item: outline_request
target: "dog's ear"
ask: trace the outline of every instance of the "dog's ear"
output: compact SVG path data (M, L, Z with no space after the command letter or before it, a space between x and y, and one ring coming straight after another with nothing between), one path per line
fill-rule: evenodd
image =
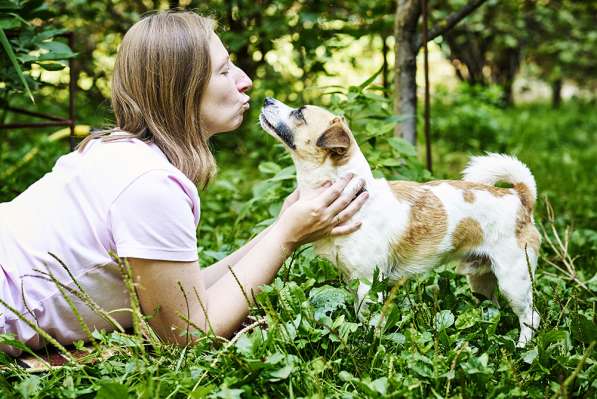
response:
M337 117L332 120L331 124L328 128L318 139L316 143L317 146L328 150L335 156L340 157L345 155L350 146L350 137L340 118Z

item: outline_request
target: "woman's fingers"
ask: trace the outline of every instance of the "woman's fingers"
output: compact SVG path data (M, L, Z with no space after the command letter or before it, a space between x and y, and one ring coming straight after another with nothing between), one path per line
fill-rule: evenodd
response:
M351 219L354 214L359 211L369 196L368 192L363 192L355 198L345 209L338 213L334 220L336 226L341 225L345 223Z
M283 205L283 209L285 209L289 207L289 206L293 204L299 199L300 193L298 189L299 188L297 188L286 198Z
M279 215L280 215L285 212L288 208L299 200L299 190L297 189L287 197L284 201L280 210Z
M355 222L337 226L332 229L330 233L331 237L332 236L344 235L352 233L356 231L361 227L362 223L362 222L358 221L360 222Z
M287 198L287 200L291 203L292 203L296 202L299 198L300 193L297 187Z
M344 190L340 196L329 206L328 211L331 215L335 215L347 208L355 199L358 193L364 188L365 182L363 179L359 178L360 179L353 179Z
M342 193L344 189L352 179L355 175L352 173L350 173L337 180L328 188L327 188L321 196L321 200L324 206L326 207L333 203Z
M293 234L300 243L311 242L330 235L336 235L349 234L357 230L360 226L360 222L351 221L352 216L361 209L369 194L365 192L357 195L362 189L365 183L363 179L353 179L354 174L349 173L332 184L328 183L312 191L312 195L301 193L300 197L289 216L282 220L292 226Z

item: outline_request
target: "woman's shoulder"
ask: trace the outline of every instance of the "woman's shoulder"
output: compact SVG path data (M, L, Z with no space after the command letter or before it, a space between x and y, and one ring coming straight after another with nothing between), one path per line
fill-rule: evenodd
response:
M155 143L148 141L143 141L125 132L116 131L102 137L109 139L104 141L102 138L92 140L86 148L80 154L80 161L88 166L95 167L117 168L123 171L132 171L141 172L152 169L160 169L178 171L168 160L166 156Z
M55 178L68 184L82 185L95 192L101 191L108 202L117 197L124 190L138 180L142 176L146 176L141 180L145 182L152 179L159 180L166 176L177 183L189 196L194 198L198 196L195 185L178 169L171 164L158 146L151 142L145 142L134 137L125 138L113 141L103 141L99 138L90 141L82 152L76 151L62 157L57 161L51 173Z

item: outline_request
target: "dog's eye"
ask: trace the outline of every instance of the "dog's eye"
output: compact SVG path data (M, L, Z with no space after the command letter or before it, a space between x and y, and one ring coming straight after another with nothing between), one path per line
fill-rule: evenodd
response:
M292 117L300 121L301 122L306 124L307 123L305 118L303 114L303 109L306 107L301 107L299 108L294 110L290 113Z

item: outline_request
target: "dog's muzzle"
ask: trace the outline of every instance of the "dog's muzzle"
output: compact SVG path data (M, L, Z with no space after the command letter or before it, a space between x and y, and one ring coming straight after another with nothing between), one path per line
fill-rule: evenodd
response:
M281 108L288 108L286 105L277 100L267 96L264 100L263 107L259 117L260 123L263 129L278 136L287 146L293 150L297 147L294 143L294 136L292 130L279 116Z

